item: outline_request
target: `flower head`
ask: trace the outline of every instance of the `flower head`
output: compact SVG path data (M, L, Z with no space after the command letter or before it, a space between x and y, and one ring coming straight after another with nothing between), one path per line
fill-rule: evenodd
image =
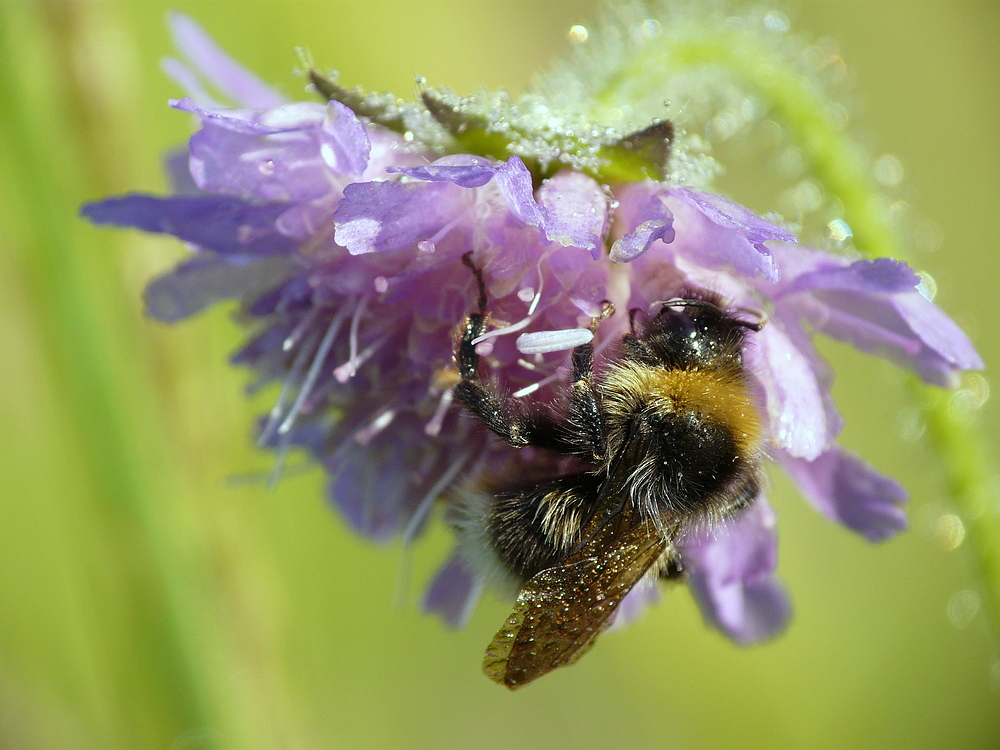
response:
M951 386L961 371L983 367L977 352L959 328L924 295L917 275L901 261L854 259L796 245L794 234L721 196L668 178L661 161L670 149L672 129L659 122L634 135L601 131L585 142L567 137L573 127L542 134L531 130L530 107L501 109L504 127L488 125L490 110L427 91L420 106L362 97L314 74L314 81L330 102L289 102L222 53L187 17L173 17L174 34L189 63L169 61L166 68L191 94L170 104L200 122L183 156L169 162L176 193L165 197L131 194L86 205L82 213L93 222L172 234L192 246L192 256L146 288L148 314L167 323L182 320L221 300L238 299L252 334L232 362L254 369L260 382L281 384L276 405L260 422L259 441L282 455L293 445L309 450L328 473L328 497L356 532L377 540L419 535L435 502L482 478L501 482L535 460L531 448L516 452L463 412L453 397L455 332L475 306L478 280L462 260L470 254L483 282L493 325L475 344L502 389L527 402L552 403L563 397L571 369L570 349L593 340L598 359L611 353L629 327L629 310L647 311L694 288L722 295L730 307L766 315L766 326L747 336L745 359L766 436L766 450L821 513L874 541L887 538L905 526L903 489L835 443L843 423L830 396L832 373L811 342L820 332L907 367L927 382ZM784 626L790 606L776 578L775 516L761 496L747 510L711 528L693 528L676 540L680 562L707 620L742 644L771 636ZM455 625L464 621L484 580L458 550L429 586L424 605ZM621 605L621 621L655 595L655 587L637 586ZM202 84L213 85L237 106L222 106ZM619 311L595 328L606 299Z

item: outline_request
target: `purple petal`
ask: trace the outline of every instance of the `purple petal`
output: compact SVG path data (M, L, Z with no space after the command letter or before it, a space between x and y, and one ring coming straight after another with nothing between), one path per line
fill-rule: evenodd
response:
M256 121L254 110L214 109L205 106L188 97L183 98L170 101L170 106L175 109L195 115L205 123L213 123L231 131L248 135L267 135L285 132L289 128L281 128L270 125L266 125Z
M172 271L151 281L145 289L146 314L162 322L173 323L190 316L221 300L230 299L251 299L279 285L295 266L290 259L283 257L269 258L251 263L237 264L214 254L198 256L180 265Z
M450 627L460 628L465 626L478 599L482 587L468 572L457 554L452 555L433 580L425 594L422 603L424 611L438 613Z
M951 387L957 386L957 371L985 369L985 364L971 341L961 328L935 304L918 292L914 292L894 297L895 309L911 330L920 336L923 346L913 365L918 375L926 381Z
M659 239L668 244L675 239L675 231L673 225L673 214L667 206L665 200L666 192L661 189L650 190L647 183L620 191L619 219L626 226L635 227L614 242L610 251L611 262L622 263L630 262L644 253Z
M906 263L886 258L878 258L873 260L860 260L845 266L836 266L819 269L798 276L782 294L823 289L832 289L870 294L890 294L913 291L919 283L919 278Z
M681 553L692 591L706 619L739 644L748 644L774 637L785 627L790 616L790 604L784 589L774 576L777 562L777 539L775 531L775 514L764 497L759 496L752 505L737 516L693 539L684 540L681 545Z
M283 204L253 204L231 197L214 195L182 196L164 198L139 194L131 194L84 205L80 213L95 224L137 228L145 231L170 234L204 248L228 255L247 257L293 253L300 242L292 238L283 236L274 229L274 222L287 207Z
M827 419L827 393L818 379L811 363L775 319L754 335L748 353L752 361L751 369L763 387L766 398L770 440L777 446L795 456L813 459L819 456L832 442L839 424L830 424Z
M720 584L700 575L691 579L691 589L706 619L734 641L742 645L749 645L776 637L786 628L791 615L791 604L786 591L775 576L741 584Z
M819 290L806 295L787 298L816 329L830 336L849 343L863 351L881 356L895 363L913 370L925 381L945 387L955 387L958 373L967 369L982 369L984 365L975 348L961 329L941 310L917 291L891 295L871 295L845 291Z
M672 242L675 237L675 231L673 227L672 215L670 219L654 219L643 222L635 230L624 235L613 244L610 253L611 262L622 263L627 263L642 255L654 242L661 240L666 243Z
M335 241L355 255L373 252L387 252L413 246L417 241L431 237L463 211L464 205L455 193L455 189L451 184L405 183L382 181L348 184L333 218L335 226Z
M327 116L322 129L320 152L330 168L336 172L354 176L359 176L363 174L367 166L371 148L366 129L351 109L338 102L332 100L327 107Z
M272 108L284 103L285 99L221 50L202 28L187 15L173 11L167 18L177 47L198 70L206 78L223 93L241 105L254 108Z
M766 252L761 246L763 242L774 241L796 243L797 239L793 234L761 218L745 207L717 194L691 188L680 188L675 190L697 206L711 221L719 226L732 230L740 234L760 250Z
M602 237L607 219L608 199L599 185L591 178L580 173L560 172L544 182L539 191L539 202L544 208L546 219L544 230L547 238L562 245L579 248L590 251L593 259L598 260L601 253Z
M356 444L348 446L338 462L327 461L325 466L332 475L328 484L328 496L357 533L375 540L387 540L399 531L405 520L401 508L404 502L410 499L409 473L405 459L405 447L397 442L379 446L366 448Z
M737 204L731 204L735 218L718 210L718 206L707 198L709 194L682 188L666 190L670 208L674 215L675 240L670 245L674 252L703 267L715 269L731 267L744 276L750 278L762 277L773 282L780 278L780 270L771 250L764 245L762 241L783 237L796 238L761 219ZM715 195L720 203L727 206L731 203Z
M323 145L329 146L329 134L324 131L328 108L317 104L304 103L288 105L268 112L209 113L202 118L202 128L189 141L191 175L200 189L207 191L254 197L264 200L307 201L330 195L334 191L330 166L324 158ZM355 168L355 160L368 158L362 149L348 159L348 168ZM334 153L326 154L331 161Z
M809 501L826 516L861 534L873 542L881 541L906 528L906 517L902 506L908 497L906 491L894 480L879 473L860 459L849 452L835 446L813 461L802 460L783 453L777 457Z
M209 107L222 109L225 105L220 102L205 89L202 81L197 74L181 61L171 57L166 57L161 62L161 68L172 79L193 99Z
M386 168L386 172L403 174L413 178L431 182L449 182L464 188L476 188L484 186L493 179L497 172L497 168L484 159L476 158L473 163L456 165L443 162L450 157L446 157L433 164L409 168L391 166Z
M507 162L503 164L496 170L495 177L498 186L514 214L523 222L528 225L543 228L546 222L546 216L543 210L534 199L531 174L520 158L513 155Z
M877 354L914 371L925 381L947 387L956 386L958 372L968 369L982 369L983 363L971 342L956 324L916 288L919 279L905 263L885 258L852 262L812 248L790 249L778 246L776 253L788 282L774 294L779 303L804 317L816 329L853 345L863 351Z

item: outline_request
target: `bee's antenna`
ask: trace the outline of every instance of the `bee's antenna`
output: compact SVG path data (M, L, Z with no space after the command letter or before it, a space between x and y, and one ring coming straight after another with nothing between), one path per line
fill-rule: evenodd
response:
M767 323L769 319L765 311L746 308L738 308L739 312L756 317L757 321L748 321L739 319L735 319L738 324L745 328L754 332L760 332Z

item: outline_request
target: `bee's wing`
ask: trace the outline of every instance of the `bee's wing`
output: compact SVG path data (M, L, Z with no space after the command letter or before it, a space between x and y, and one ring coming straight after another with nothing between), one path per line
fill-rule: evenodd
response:
M666 540L638 519L638 514L626 508L619 510L610 522L592 521L584 544L561 564L541 571L529 580L521 590L512 613L487 649L483 665L484 673L494 681L513 690L557 668L572 664L590 648L596 638L608 625L620 602L656 561L666 548Z

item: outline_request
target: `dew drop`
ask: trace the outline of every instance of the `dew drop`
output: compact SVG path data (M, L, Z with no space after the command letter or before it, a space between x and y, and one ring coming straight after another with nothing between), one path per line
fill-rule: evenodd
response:
M382 294L387 291L389 286L388 281L384 276L377 276L374 280L374 288L377 293Z
M981 604L981 599L977 592L970 590L956 592L950 599L947 606L947 616L952 625L961 629L968 627L979 611Z
M958 548L964 540L966 532L963 522L957 515L947 513L939 516L936 520L934 524L933 530L935 538L940 546L947 551L952 551Z
M828 228L830 239L836 242L843 242L852 238L853 233L849 225L843 219L834 219L828 223Z
M921 438L926 430L926 422L920 409L913 407L901 410L897 416L898 432L902 439L908 441L915 441Z
M788 31L790 27L788 18L782 13L775 11L771 11L764 17L764 25L768 30L773 32L784 33Z
M903 180L904 176L904 172L902 164L898 158L890 154L881 155L875 162L874 169L874 174L877 181L884 186L890 187L899 185Z
M640 35L646 39L653 39L659 36L662 31L662 27L659 21L655 19L647 19L640 24Z
M574 25L569 29L568 36L571 43L578 44L582 44L588 41L589 37L589 31L585 26L579 25Z
M967 424L973 420L980 405L976 396L973 392L961 388L950 396L948 409L952 417L961 422Z
M923 272L918 272L918 276L920 280L917 289L924 297L932 302L937 292L937 285L935 280L929 273Z
M430 240L425 239L417 242L417 248L419 252L426 254L433 254L436 250L436 245Z
M267 159L262 161L258 165L258 169L260 173L266 176L272 175L276 169L276 165L273 159Z
M981 374L977 372L970 372L963 375L961 384L962 390L970 394L974 402L975 408L979 409L987 402L990 396L990 385L986 378Z

